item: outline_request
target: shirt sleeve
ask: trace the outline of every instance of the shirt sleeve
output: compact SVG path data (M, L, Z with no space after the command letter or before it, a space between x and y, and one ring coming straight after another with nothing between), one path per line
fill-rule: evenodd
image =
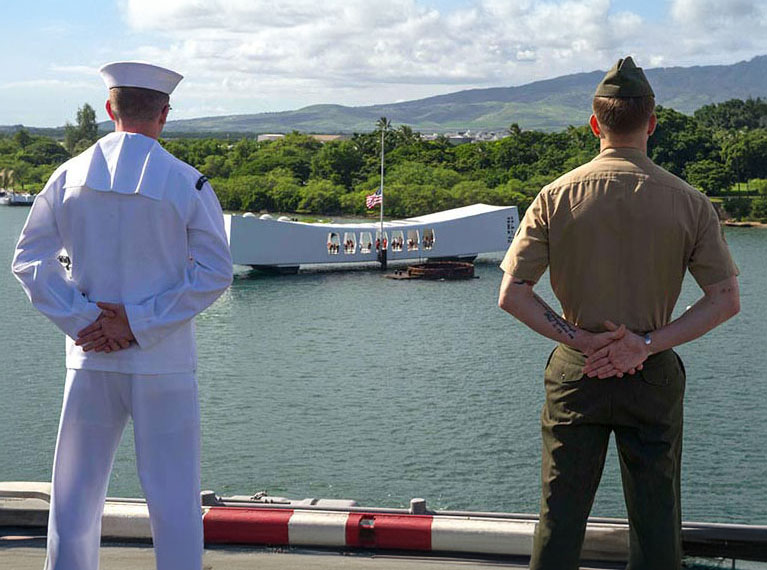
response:
M144 349L149 348L208 307L228 288L232 280L232 262L221 207L210 185L206 185L196 194L187 225L187 236L189 248L189 257L183 281L171 288L138 304L126 304L125 308L132 331L139 346Z
M725 240L720 222L712 204L706 199L706 205L700 214L697 234L695 244L688 263L688 267L699 286L704 287L725 280L740 273L732 258Z
M543 190L527 209L519 228L500 266L505 272L516 278L528 281L537 282L548 266L549 262L548 211Z
M21 284L33 305L60 328L66 334L73 339L77 339L77 332L90 324L98 318L101 312L95 303L90 302L71 279L58 259L64 248L52 207L48 200L48 192L44 191L36 197L16 248L12 266L12 271Z

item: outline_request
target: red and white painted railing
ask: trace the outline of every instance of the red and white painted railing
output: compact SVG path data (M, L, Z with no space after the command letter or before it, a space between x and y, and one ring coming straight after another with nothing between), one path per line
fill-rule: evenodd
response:
M206 544L231 544L404 550L415 552L442 552L521 556L530 555L537 516L499 513L427 512L424 500L413 499L410 509L370 509L358 507L353 501L313 500L293 501L271 497L259 503L247 497L221 500L210 492L203 495L203 520ZM767 561L767 526L711 523L683 523L682 533L685 554ZM44 527L47 521L50 483L0 483L0 526ZM103 538L133 541L151 539L148 509L144 501L136 499L108 499L102 519ZM589 519L582 557L594 560L626 560L628 548L628 525L626 521L611 519ZM269 502L283 503L278 506Z
M468 516L456 516L352 512L256 507L205 507L203 517L206 544L228 544L376 549L430 552L456 552L495 555L529 556L536 522L532 520L514 520ZM102 524L102 536L116 538L150 539L151 535L147 508L144 504L108 502L105 508ZM626 525L598 523L588 525L583 557L596 560L626 560L629 532Z

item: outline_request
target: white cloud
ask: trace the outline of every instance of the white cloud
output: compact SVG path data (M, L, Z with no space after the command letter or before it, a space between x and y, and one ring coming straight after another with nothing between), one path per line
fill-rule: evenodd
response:
M703 30L718 30L729 27L745 25L749 27L755 23L764 24L764 9L763 2L758 2L754 0L672 0L671 13L677 25L697 28Z
M419 97L473 87L513 85L575 72L607 68L619 57L631 54L644 66L731 62L767 50L763 0L670 0L668 19L646 23L636 12L611 10L611 0L469 0L460 8L448 10L425 7L416 0L163 0L121 0L122 14L131 28L154 42L130 55L173 67L188 76L177 92L197 110L248 112L285 109L312 103L372 104Z
M167 43L141 49L138 56L179 69L188 77L179 93L196 98L224 97L278 99L355 104L392 101L470 87L518 84L579 70L605 67L622 54L621 45L628 38L639 38L644 25L640 17L630 12L610 13L610 0L575 0L535 2L528 0L479 0L447 13L424 7L413 0L374 2L367 0L209 0L124 0L123 17L135 30L160 36Z
M677 48L679 56L703 58L719 55L725 53L733 57L746 57L764 51L767 45L764 34L767 30L767 8L763 0L672 0L670 11L674 27L677 32Z

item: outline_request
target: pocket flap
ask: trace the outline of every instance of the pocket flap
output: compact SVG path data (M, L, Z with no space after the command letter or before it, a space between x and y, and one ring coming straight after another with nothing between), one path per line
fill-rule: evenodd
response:
M565 361L561 359L553 358L547 370L548 374L553 381L558 382L574 382L579 380L584 376L583 371L583 365Z
M659 386L666 386L670 384L673 377L678 374L678 370L679 366L677 362L676 357L671 351L667 351L647 360L644 364L643 368L639 373L642 379L649 384Z

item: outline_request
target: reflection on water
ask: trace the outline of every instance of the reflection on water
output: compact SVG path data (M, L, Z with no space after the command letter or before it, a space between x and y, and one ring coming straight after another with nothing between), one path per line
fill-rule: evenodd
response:
M243 494L259 490L291 496L353 498L366 505L404 506L412 496L426 497L430 507L525 512L537 512L539 496L539 414L543 396L542 368L553 345L529 332L496 308L500 258L476 264L477 280L451 282L385 280L379 271L359 267L349 270L315 268L297 275L277 276L240 269L232 288L198 320L203 438L203 485L225 494ZM741 270L743 313L713 333L679 350L688 369L683 485L684 519L767 523L767 460L762 443L767 437L764 411L767 323L766 269L767 230L727 229L728 239ZM0 414L1 479L45 480L49 477L63 381L63 340L48 322L34 312L6 268L0 272L0 343L2 356ZM611 451L593 514L624 516L616 454ZM131 437L123 438L110 488L111 495L139 495L140 490L132 457ZM13 244L27 211L0 208L0 267L9 268ZM693 304L698 294L694 282L687 281L678 308ZM554 299L547 284L542 284L543 297Z

